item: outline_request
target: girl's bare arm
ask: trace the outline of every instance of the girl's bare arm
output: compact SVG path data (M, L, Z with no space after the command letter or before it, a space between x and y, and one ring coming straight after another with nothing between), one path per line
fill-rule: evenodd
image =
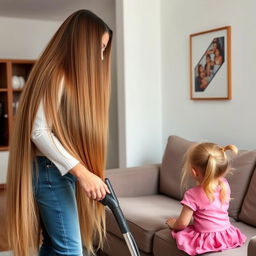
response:
M180 215L177 219L173 218L169 218L166 222L167 225L171 228L177 230L181 230L187 227L192 219L193 211L192 209L185 205L184 205L180 214Z

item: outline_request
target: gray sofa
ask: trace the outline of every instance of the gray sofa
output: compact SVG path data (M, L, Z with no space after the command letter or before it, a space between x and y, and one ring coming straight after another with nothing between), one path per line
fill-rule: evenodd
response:
M180 175L184 154L192 142L176 136L170 136L165 151L161 164L148 165L134 168L116 169L107 170L107 177L110 178L131 231L136 241L142 256L150 255L161 256L182 256L187 255L177 249L175 240L170 236L170 231L165 224L165 220L171 216L178 216L182 205L178 202L182 199L182 194L180 190ZM229 211L230 219L233 225L239 228L247 237L246 244L241 247L221 252L203 254L215 256L225 255L232 256L256 256L256 172L255 168L256 160L256 151L251 151L241 150L237 156L231 156L231 163L233 170L233 174L227 177L232 191ZM104 248L104 254L111 256L130 256L129 252L124 241L114 218L111 212L107 209L107 239Z

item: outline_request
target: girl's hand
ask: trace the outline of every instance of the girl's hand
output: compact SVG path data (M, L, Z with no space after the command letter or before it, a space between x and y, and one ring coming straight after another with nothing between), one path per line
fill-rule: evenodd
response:
M83 165L79 163L69 171L76 176L80 184L84 190L88 197L94 200L99 200L97 201L104 199L106 195L106 193L110 193L110 192L107 186L102 180L102 179L88 170Z
M181 212L179 217L177 219L175 218L171 218L167 219L166 223L171 229L178 230L182 230L186 228L189 224L191 220L193 214L193 210L187 206L185 205L184 205Z
M176 218L172 218L172 217L168 219L167 218L166 224L167 224L169 228L174 229L174 225L176 221Z

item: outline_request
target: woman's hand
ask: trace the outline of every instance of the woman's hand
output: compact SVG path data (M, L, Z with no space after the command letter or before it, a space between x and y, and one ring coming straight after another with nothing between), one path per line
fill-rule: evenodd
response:
M172 217L168 219L167 218L166 224L167 224L169 228L174 229L174 225L176 221L176 218L172 218Z
M102 179L88 170L83 165L79 163L69 171L74 175L75 176L76 176L80 184L86 193L89 198L96 200L101 200L105 198L106 194L106 193L110 193L110 192L107 186L102 180Z

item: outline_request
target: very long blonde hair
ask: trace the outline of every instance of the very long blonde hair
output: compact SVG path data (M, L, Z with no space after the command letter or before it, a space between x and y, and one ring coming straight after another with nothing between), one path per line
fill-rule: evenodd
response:
M225 176L230 169L229 164L228 158L225 151L230 150L237 154L238 150L236 146L232 145L228 145L224 147L218 145L214 143L203 142L205 143L197 143L191 146L186 153L185 157L185 161L182 172L182 176L181 185L185 187L189 176L190 176L193 168L200 172L203 178L200 183L210 201L214 201L214 193L216 188L216 184L220 186L220 199L222 203L227 202L227 189L226 185L221 178Z
M52 123L53 132L68 152L77 159L89 170L103 179L106 162L106 153L108 137L108 117L110 94L110 61L112 32L109 28L98 16L87 10L78 10L69 16L58 29L33 67L20 98L18 109L15 116L15 123L11 139L8 163L7 186L7 203L6 208L9 245L15 256L27 256L38 251L40 243L40 236L41 228L38 210L33 194L32 181L32 163L36 150L35 146L31 141L31 135L33 124L40 100L43 100L47 121ZM101 247L102 246L105 234L105 208L95 201L88 199L81 186L77 183L76 190L76 196L82 240L84 245L90 254L94 253L93 242L96 236ZM101 59L101 45L102 35L107 32L110 38L104 53L104 60ZM65 82L61 102L59 108L57 107L61 80L64 76Z

